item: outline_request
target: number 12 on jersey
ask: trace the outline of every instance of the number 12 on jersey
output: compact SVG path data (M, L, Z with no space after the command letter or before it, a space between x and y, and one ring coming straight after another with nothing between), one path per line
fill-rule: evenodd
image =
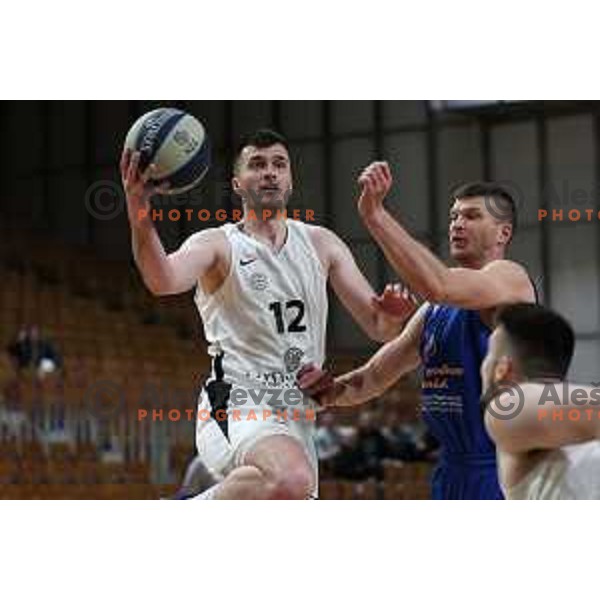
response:
M286 318L291 312L291 319L284 320L284 311L282 302L272 302L268 307L274 314L278 334L285 333L286 321L288 322L287 332L293 333L306 331L306 326L302 323L305 311L305 307L302 300L296 299L285 302L285 314Z

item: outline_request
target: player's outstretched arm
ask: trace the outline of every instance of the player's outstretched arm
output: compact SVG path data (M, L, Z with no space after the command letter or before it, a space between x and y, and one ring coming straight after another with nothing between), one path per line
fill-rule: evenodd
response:
M126 195L128 215L131 229L133 256L147 288L155 295L164 295L182 293L188 291L194 287L197 281L227 255L227 244L224 234L214 230L207 230L190 236L176 252L167 255L158 234L150 217L150 199L153 194L159 193L167 188L152 186L151 181L154 165L150 165L143 174L139 170L139 153L124 151L121 161L121 170L122 180Z
M383 251L390 264L411 289L429 301L438 304L449 304L463 308L476 309L492 308L501 304L535 301L535 293L526 271L519 264L506 260L495 261L480 270L448 267L421 243L412 237L401 224L396 221L384 207L383 202L391 187L393 181L389 165L383 161L368 165L359 178L361 193L358 203L359 212L365 224Z
M381 295L377 296L357 265L348 246L333 232L321 227L312 227L311 235L320 256L325 257L328 271L328 279L336 295L362 329L371 339L383 342L395 338L418 308L418 303L414 296L399 285L388 285Z
M298 372L298 387L324 406L350 406L362 404L381 395L405 374L417 368L420 362L419 346L423 327L426 305L423 305L411 319L400 335L380 348L378 352L364 365L355 370L335 378L330 373L319 368L315 365L307 365Z
M564 382L556 383L527 383L507 389L491 400L486 408L485 423L487 430L499 449L505 452L515 454L537 450L550 449L600 438L600 388Z

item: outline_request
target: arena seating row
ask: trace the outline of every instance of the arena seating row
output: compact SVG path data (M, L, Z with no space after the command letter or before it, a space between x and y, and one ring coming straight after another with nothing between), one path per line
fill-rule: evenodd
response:
M122 484L116 483L94 484L58 484L26 484L0 485L0 500L15 500L32 499L55 500L153 500L172 497L176 490L176 485L155 485L143 483L132 483Z
M87 500L153 500L172 497L176 490L176 485L158 485L134 483L74 484L54 483L56 484L22 484L0 485L0 500L9 499L46 499ZM426 483L410 487L400 484L370 481L360 483L347 481L323 481L320 490L320 500L383 500L428 499L428 487Z
M429 499L429 483L425 481L414 482L410 484L383 482L378 482L374 480L370 480L363 482L356 482L340 480L328 480L320 482L320 499L325 500L397 500L424 500Z
M93 500L116 499L155 499L172 497L176 490L177 485L154 485L146 483L93 483L89 482L69 483L24 483L0 485L0 499L88 499ZM412 485L400 483L368 481L364 482L355 482L340 480L321 481L320 488L320 500L386 500L429 499L429 486L427 481L414 482Z
M78 324L78 316L87 311L96 313L96 321L100 323L104 307L110 311L125 311L136 322L142 316L147 319L154 319L172 326L180 333L195 332L199 323L191 305L191 294L158 299L151 296L144 287L132 264L127 261L112 261L96 257L86 248L74 247L57 240L5 229L0 239L0 255L5 271L2 278L7 282L0 294L0 304L7 309L18 309L21 317L34 320L42 310L48 318L61 324ZM66 308L65 299L75 310Z

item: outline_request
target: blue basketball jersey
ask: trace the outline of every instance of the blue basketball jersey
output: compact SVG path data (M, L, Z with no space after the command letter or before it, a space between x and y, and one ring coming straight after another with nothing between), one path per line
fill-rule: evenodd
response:
M503 495L499 486L497 474L495 448L485 429L480 401L481 393L480 368L486 353L490 329L481 319L479 311L469 310L443 305L431 305L426 312L421 345L421 355L423 371L422 388L422 415L432 434L440 443L440 456L432 478L432 499L502 499Z

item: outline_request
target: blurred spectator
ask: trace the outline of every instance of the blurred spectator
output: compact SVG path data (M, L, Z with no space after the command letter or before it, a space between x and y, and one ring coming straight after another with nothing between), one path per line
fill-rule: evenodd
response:
M419 438L417 446L419 453L419 460L436 461L439 453L439 441L430 433L427 428Z
M346 432L348 434L340 437L340 450L332 460L332 466L335 477L343 479L356 480L364 479L364 470L362 462L362 457L357 445L357 432L348 428Z
M89 378L89 374L85 362L80 355L76 357L73 357L71 364L68 368L68 375L72 386L81 389L86 388Z
M321 475L324 479L334 478L358 481L368 479L383 479L383 465L386 459L406 461L428 461L435 457L437 447L424 424L418 422L408 423L403 421L395 411L384 412L379 419L374 411L363 411L358 418L358 427L336 424L335 413L324 413L321 417L316 437L317 451L320 461ZM378 421L384 420L385 426L379 426Z
M382 429L382 433L386 440L387 446L387 457L393 459L408 461L412 461L419 460L424 449L421 437L411 424L400 422L396 413L390 413L386 426Z
M3 382L2 389L2 394L3 406L8 410L15 411L21 409L22 398L21 397L21 391L18 379L13 377L5 382Z
M358 431L357 446L359 458L362 464L363 475L366 479L373 477L379 479L383 477L382 468L382 460L386 458L387 444L386 440L381 431L376 425L373 414L368 411L360 413Z
M330 413L324 413L320 418L316 432L315 443L316 441L317 454L320 460L329 460L339 453L341 440L339 434L336 430L333 415Z
M22 370L32 367L37 373L41 377L58 369L62 363L62 359L50 341L41 337L38 326L34 325L29 327L22 326L14 341L7 348L8 353L12 359L17 370Z
M341 447L341 435L335 426L334 418L331 412L325 412L320 416L318 425L316 430L315 441L317 453L320 463L320 467L323 477L327 477L333 473L333 459L339 454Z

